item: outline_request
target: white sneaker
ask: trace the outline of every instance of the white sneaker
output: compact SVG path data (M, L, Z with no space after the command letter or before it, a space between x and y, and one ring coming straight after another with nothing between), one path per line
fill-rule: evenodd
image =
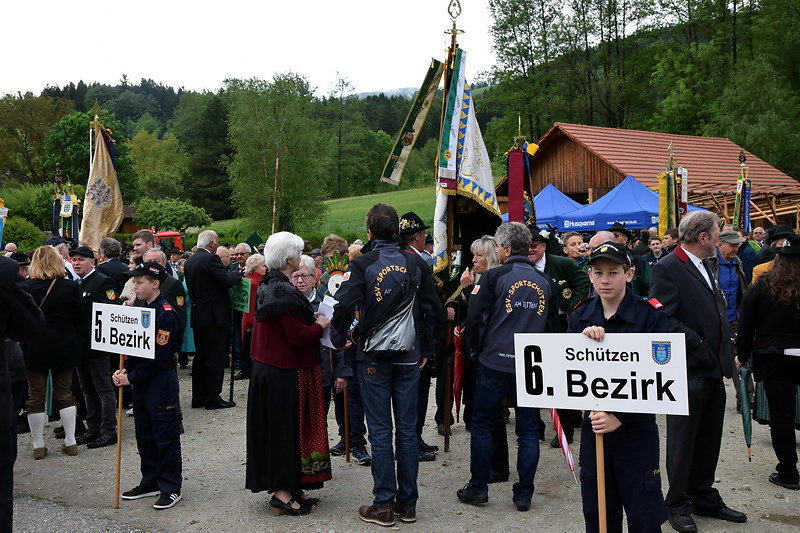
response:
M127 410L126 413L127 416L133 416L134 412L133 413L133 408L131 408Z

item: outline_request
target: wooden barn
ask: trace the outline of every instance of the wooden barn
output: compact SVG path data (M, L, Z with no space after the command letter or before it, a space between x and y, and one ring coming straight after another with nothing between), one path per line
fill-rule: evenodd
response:
M669 157L668 148L672 142L675 162L688 170L689 203L715 211L728 222L732 216L735 200L736 178L740 171L739 153L743 151L747 158L746 162L752 182L751 215L754 223L770 225L780 222L797 227L800 220L800 183L729 140L725 138L702 137L559 123L555 123L538 142L539 150L532 159L532 191L536 193L549 183L580 203L592 202L621 182L626 176L631 175L646 186L657 190L657 175L662 172ZM507 201L507 188L504 180L496 188L502 211Z

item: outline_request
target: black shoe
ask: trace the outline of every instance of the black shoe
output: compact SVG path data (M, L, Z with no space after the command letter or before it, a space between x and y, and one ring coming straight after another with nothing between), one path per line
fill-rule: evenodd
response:
M668 518L671 527L676 531L683 533L697 533L697 527L692 517L687 514L670 514Z
M305 505L294 499L292 499L288 502L284 502L275 496L273 495L269 503L270 509L273 515L278 516L282 514L288 514L294 516L303 515L309 513L312 509L312 505ZM299 508L295 509L292 505L295 501L299 504Z
M134 500L147 497L159 496L162 493L156 488L152 490L141 486L138 486L130 490L122 493L121 498L125 500Z
M309 506L316 506L320 502L320 498L310 497L304 497L303 494L304 494L302 490L300 490L293 493L292 495L295 501L302 506L304 505Z
M550 443L550 447L553 448L557 448L555 449L561 448L561 443L558 437L559 436L555 436ZM569 437L567 439L568 444L572 444L573 442L573 438Z
M59 426L55 428L54 428L53 432L55 437L58 439L64 439L65 437L65 431L63 427L64 426Z
M434 461L436 460L436 456L435 452L426 452L420 449L419 454L419 461L422 462L427 462Z
M711 517L730 522L741 523L746 522L747 518L746 514L731 509L727 507L723 507L722 509L716 510L711 510L699 508L695 508L693 513L700 516Z
M221 400L215 404L207 405L205 407L206 410L214 410L221 409L232 408L236 406L236 402L230 402Z
M772 483L790 490L800 490L800 483L797 482L799 481L789 482L780 479L779 473L771 473L768 480Z
M445 435L445 428L444 424L441 424L437 425L437 431L438 435L443 436Z
M475 505L484 503L488 502L488 494L479 494L475 492L469 487L469 482L462 489L457 490L457 497L460 502Z
M175 493L162 493L158 499L153 505L153 509L162 510L167 509L172 507L179 502L182 498L180 491Z
M250 372L242 370L235 374L233 378L234 381L250 379Z
M117 444L117 439L116 435L109 435L105 436L102 436L92 441L87 444L87 448L92 449L96 449L104 447L111 446Z
M81 445L87 444L96 440L100 437L100 434L98 433L88 431L81 436L76 438L76 444Z
M434 452L439 451L439 447L435 445L430 445L421 440L420 439L419 447L421 451L426 452Z
M524 500L520 498L515 497L514 496L512 500L516 507L519 512L528 512L531 507L531 500Z
M509 473L507 472L503 474L496 473L491 471L490 476L488 483L489 484L504 482L508 481L509 477Z

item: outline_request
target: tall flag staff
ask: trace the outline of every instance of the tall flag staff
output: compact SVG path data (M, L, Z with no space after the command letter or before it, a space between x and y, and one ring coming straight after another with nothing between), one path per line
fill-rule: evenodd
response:
M685 171L676 164L674 156L674 146L671 141L667 149L668 155L668 160L663 171L658 177L659 211L659 233L663 236L667 229L677 227L680 220L681 212L686 210L686 204L682 202L684 195L681 185L681 178Z
M751 181L749 177L749 167L746 166L746 155L742 149L739 154L740 172L737 177L736 196L732 225L736 228L742 228L749 234L751 230L750 211Z

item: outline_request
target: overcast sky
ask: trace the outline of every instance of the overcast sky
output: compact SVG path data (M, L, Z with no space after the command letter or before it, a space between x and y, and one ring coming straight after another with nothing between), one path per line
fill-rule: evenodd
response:
M0 65L0 93L31 91L38 94L45 85L62 85L80 80L116 84L124 72L133 83L144 77L164 84L196 90L216 90L226 78L271 78L273 74L292 70L308 78L319 94L328 93L338 71L350 79L357 93L420 85L431 56L441 59L448 42L443 30L450 27L446 0L341 0L337 2L318 0L153 0L92 2L84 0L3 0L0 10L4 22L0 37L4 57ZM458 26L466 31L458 41L467 54L468 80L492 66L494 59L489 32L491 21L487 0L461 0L463 10Z

